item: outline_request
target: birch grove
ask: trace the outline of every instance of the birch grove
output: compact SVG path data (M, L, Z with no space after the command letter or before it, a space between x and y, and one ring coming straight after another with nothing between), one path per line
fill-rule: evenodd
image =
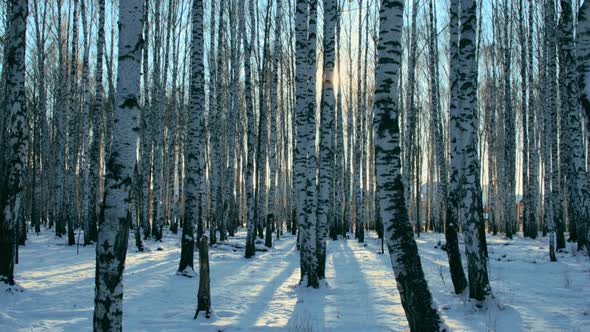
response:
M437 278L450 277L449 294L458 298L465 294L477 310L492 310L499 278L491 263L499 242L537 241L547 262L588 255L590 244L590 3L577 0L348 0L54 0L11 0L0 2L0 153L0 283L18 290L21 250L47 234L67 250L94 249L96 271L93 328L97 331L124 330L123 281L127 253L137 253L147 260L175 245L175 278L185 281L199 279L199 289L186 289L196 295L197 311L215 319L219 253L240 255L242 264L256 271L247 277L254 286L267 271L258 265L265 257L279 254L292 239L298 265L283 271L297 274L297 286L318 294L333 287L334 267L350 244L367 251L378 240L381 255L387 251L395 279L383 281L396 286L410 331L441 331L448 329L434 288L421 245L435 233L434 250L445 250Z

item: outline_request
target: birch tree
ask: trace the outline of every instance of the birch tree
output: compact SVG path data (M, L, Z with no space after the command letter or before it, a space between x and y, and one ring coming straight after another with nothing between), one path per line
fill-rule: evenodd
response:
M255 239L254 198L254 153L253 149L254 139L255 121L254 114L255 110L252 92L252 79L251 56L252 45L248 40L248 35L246 32L244 1L240 1L240 29L242 33L244 48L245 91L245 101L247 113L247 146L249 146L247 154L246 179L247 205L247 233L245 253L245 257L249 258L255 255ZM253 18L254 7L254 0L250 0L249 5L250 17ZM254 40L255 28L251 19L251 29L252 41Z
M280 108L279 101L279 87L282 82L281 77L282 73L279 69L280 54L281 50L282 10L282 0L276 0L275 26L274 33L274 45L272 69L272 82L270 94L270 100L269 119L270 123L269 146L268 150L269 158L269 168L270 172L269 177L270 183L268 197L268 211L267 220L274 218L278 221L277 211L275 203L278 188L276 179L278 172L276 155L278 150L277 143L277 122L279 119ZM268 247L272 246L272 237L268 231L264 244ZM277 236L279 232L278 227L276 227Z
M475 57L476 0L461 0L460 5L461 11L459 23L459 40L457 44L451 42L451 47L458 47L458 66L452 69L456 71L458 83L452 85L451 89L458 89L451 92L450 123L450 149L451 153L450 188L450 195L455 204L458 218L447 221L451 223L458 223L460 219L463 224L463 231L465 238L465 247L468 263L469 297L481 301L490 294L490 288L487 270L487 259L485 253L485 237L480 237L480 229L483 225L483 209L480 180L480 168L478 154L477 80L477 61Z
M585 138L587 146L590 146L590 128L589 124L590 114L590 2L584 2L580 8L578 19L576 46L577 65L579 97L575 113L569 115L572 126L580 125L585 126L586 137L583 137L577 129L572 133L573 137L573 145L571 150L572 166L572 181L575 181L575 188L571 189L573 212L573 217L576 221L577 225L578 241L578 250L589 250L590 236L590 192L587 169L585 171L583 141ZM581 120L573 122L574 118Z
M523 148L522 166L523 204L522 212L523 232L523 236L531 236L532 232L538 231L532 224L536 220L531 220L534 212L529 211L533 208L533 192L535 189L536 178L531 178L532 169L534 160L533 155L534 130L532 123L534 116L532 105L534 101L533 90L531 86L533 84L532 79L533 75L532 70L532 41L530 46L529 41L533 36L527 36L528 32L526 25L526 18L524 10L524 0L519 1L520 20L519 27L519 33L521 66L520 75L522 80L521 95L522 122ZM532 11L532 6L529 6L529 10ZM531 12L528 16L532 16Z
M199 166L199 160L202 137L202 122L204 111L204 61L203 57L204 51L203 28L203 0L193 0L192 7L191 53L190 82L190 104L187 133L187 164L186 169L187 175L186 184L185 212L182 230L181 260L179 265L178 272L185 275L192 275L194 271L193 263L194 259L194 221L198 218L201 199L198 186L202 175L202 170Z
M376 71L376 85L374 109L375 153L377 190L379 214L384 224L385 236L398 288L411 331L436 331L440 328L441 322L437 312L434 308L431 295L426 282L406 209L404 195L405 189L401 178L400 145L397 98L397 87L401 56L401 34L403 23L403 0L384 0L381 5L379 14L380 28L378 49L379 55Z
M297 128L296 136L294 182L297 198L297 212L301 250L300 254L301 276L301 283L306 282L308 287L319 287L317 272L316 239L315 190L315 97L316 50L317 1L298 0L296 10L296 96L296 103L295 107Z
M458 222L459 204L456 196L458 188L457 178L451 176L450 193L447 190L448 178L445 161L442 130L442 123L436 134L437 140L441 146L437 146L437 158L439 160L441 188L443 197L443 205L446 209L445 222L445 234L447 254L449 262L449 267L455 291L459 295L467 286L467 281L463 269L459 247L458 234L459 226ZM459 43L459 8L460 0L452 0L450 7L450 70L449 74L450 78L450 93L451 97L449 104L451 111L457 108L457 96L459 80L459 71L460 63L458 41ZM453 169L451 165L451 173Z
M528 214L528 223L527 230L531 238L536 238L538 233L537 222L537 199L539 190L538 171L538 131L535 125L536 115L536 109L534 101L534 88L536 84L534 80L533 71L533 50L534 0L529 0L528 15L529 30L527 43L528 49L528 68L527 72L528 88L528 114L527 122L529 142L528 141L529 161L528 166L530 171L529 176L529 185L528 202L524 203L529 205L525 209Z
M58 55L58 77L60 84L57 85L56 98L56 102L59 106L59 110L56 109L55 122L55 137L54 152L55 157L54 164L54 191L56 195L55 200L55 211L54 215L55 221L55 232L58 237L63 236L66 232L63 215L64 206L63 206L65 171L65 124L66 118L64 110L66 109L64 83L66 79L66 61L64 53L64 46L62 26L62 14L63 0L57 0L57 22L56 27Z
M505 0L504 5L504 30L503 59L504 91L504 98L503 102L504 114L504 128L505 132L504 155L504 176L501 180L505 182L504 205L505 230L507 238L511 238L514 231L517 218L516 212L515 183L516 183L515 174L516 153L515 146L516 142L515 137L515 114L512 104L511 83L512 59L511 54L512 44L511 31L512 24L511 5Z
M557 193L557 182L552 180L558 178L551 173L557 171L557 158L556 154L557 150L552 147L557 143L553 138L557 131L554 127L556 124L557 117L556 64L555 19L555 10L553 0L545 0L544 5L545 48L544 61L546 68L546 76L544 82L544 93L545 111L543 115L544 122L543 143L543 152L544 188L543 194L544 202L544 217L546 230L549 236L549 255L551 261L556 261L555 250L555 238L556 234L555 215L556 211L554 209L556 206L554 192Z
M23 209L25 204L24 195L26 161L29 139L29 132L26 108L25 89L25 68L26 24L28 13L28 0L10 0L7 5L9 9L8 38L5 56L6 72L6 111L6 141L2 142L8 147L2 150L8 152L6 166L2 171L0 185L0 206L2 210L0 214L0 282L10 285L14 285L14 266L17 255L16 228L19 223L24 222Z
M127 248L129 227L131 221L130 200L134 170L136 163L136 142L139 123L140 106L139 102L140 88L143 11L144 0L120 1L119 10L119 37L117 93L112 149L107 165L104 209L102 213L104 217L100 225L96 250L96 273L95 288L94 331L122 331L122 314L123 287L122 280Z
M165 103L163 94L162 79L162 63L161 56L162 40L161 13L162 1L155 1L154 28L153 75L154 85L152 109L152 127L151 129L153 162L152 175L152 195L153 199L152 206L152 234L157 241L161 241L164 221L163 210L163 187L162 183L163 167L163 154L162 150L163 132L163 121L162 116L164 112Z
M42 144L40 159L47 165L50 142L47 117L48 105L46 77L46 60L47 53L45 49L49 34L47 20L48 16L46 6L40 7L40 0L35 0L33 4L35 32L35 42L37 49L37 69L39 77L37 81L38 97L37 124L42 128L36 128L35 133L35 141L39 140L43 136L43 142L36 142L36 144ZM36 234L41 232L40 226L42 217L41 208L45 213L48 208L50 203L47 198L47 188L49 184L48 170L52 167L44 167L41 172L42 176L41 183L41 196L45 202L44 206L36 209L37 214L32 217Z
M69 68L70 72L67 81L67 86L66 90L67 98L67 112L66 116L67 122L67 129L65 133L65 143L66 149L64 153L65 165L65 175L63 203L64 209L61 217L66 221L67 229L68 245L75 245L74 222L74 202L76 197L74 188L75 174L74 169L75 165L76 149L75 145L77 128L76 115L78 111L77 88L77 82L78 42L79 31L78 26L79 11L78 10L78 0L74 0L72 5L73 9L73 17L72 21L73 29L71 41L71 56Z
M334 154L333 150L334 130L335 99L333 82L334 74L335 50L335 31L337 19L337 0L323 0L324 16L324 37L323 46L324 52L323 63L324 75L320 125L321 130L320 135L319 168L317 223L317 238L318 278L323 279L325 276L326 254L326 242L329 219L333 216L330 203L333 183L332 172Z

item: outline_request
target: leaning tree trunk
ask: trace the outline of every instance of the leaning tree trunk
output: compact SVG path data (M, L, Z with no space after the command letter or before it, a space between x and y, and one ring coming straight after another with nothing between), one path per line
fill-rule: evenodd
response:
M129 226L131 221L131 214L129 200L131 192L134 173L136 142L139 123L140 105L141 52L142 48L143 0L130 0L119 3L119 52L117 89L115 117L111 152L107 165L107 169L104 204L102 208L96 253L95 305L94 314L94 331L122 331L122 315L123 287L122 280L128 241Z
M28 14L28 0L10 0L7 5L10 6L5 64L7 73L5 90L7 98L6 139L5 143L9 154L2 157L7 159L6 166L0 175L4 178L1 183L0 194L0 245L0 282L14 286L14 266L17 253L16 228L19 223L24 221L23 211L26 180L24 174L25 170L29 139L28 122L26 109L25 86L25 60L26 22Z
M398 288L411 331L437 331L442 323L436 310L424 275L406 208L404 198L404 187L401 175L400 152L400 140L397 103L398 97L397 85L401 58L401 34L403 22L403 0L384 0L381 5L379 17L381 23L378 48L379 59L377 65L375 101L374 106L374 118L376 173L379 214L384 224L388 248Z

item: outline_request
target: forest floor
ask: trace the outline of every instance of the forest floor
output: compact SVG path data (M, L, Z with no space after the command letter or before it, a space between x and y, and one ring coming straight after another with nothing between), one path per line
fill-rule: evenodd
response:
M217 245L210 250L212 299L214 314L209 321L202 316L193 321L199 279L175 275L180 253L180 235L167 233L162 243L146 242L150 252L137 253L131 237L124 278L124 330L132 331L406 331L407 327L388 254L380 254L380 241L370 232L364 245L352 239L328 242L327 277L319 290L299 286L299 256L293 236L287 235L274 243L274 247L265 252L258 251L253 259L243 259L244 231L225 243ZM488 236L489 270L494 299L487 302L487 310L478 309L465 294L454 296L445 252L440 249L441 234L429 233L416 238L424 269L436 304L447 326L453 331L584 331L590 324L590 259L586 256L575 253L573 244L567 243L567 250L558 254L558 262L548 262L546 239L531 240L516 236L512 241L499 236ZM28 244L20 249L20 263L16 267L16 278L21 291L9 293L0 288L0 331L90 331L92 327L94 288L94 247L67 247L64 239L54 237L51 230L46 230L39 235L30 234Z

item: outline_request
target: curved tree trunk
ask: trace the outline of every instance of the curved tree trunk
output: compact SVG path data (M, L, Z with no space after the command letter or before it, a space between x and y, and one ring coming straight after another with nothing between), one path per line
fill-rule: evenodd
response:
M398 288L411 331L437 331L441 324L439 316L433 305L432 298L425 279L404 200L404 188L401 176L400 151L400 142L397 101L397 87L401 56L401 33L403 21L403 0L384 0L381 5L379 17L381 23L378 50L379 58L377 66L374 121L377 189L379 212L385 226L385 235Z

